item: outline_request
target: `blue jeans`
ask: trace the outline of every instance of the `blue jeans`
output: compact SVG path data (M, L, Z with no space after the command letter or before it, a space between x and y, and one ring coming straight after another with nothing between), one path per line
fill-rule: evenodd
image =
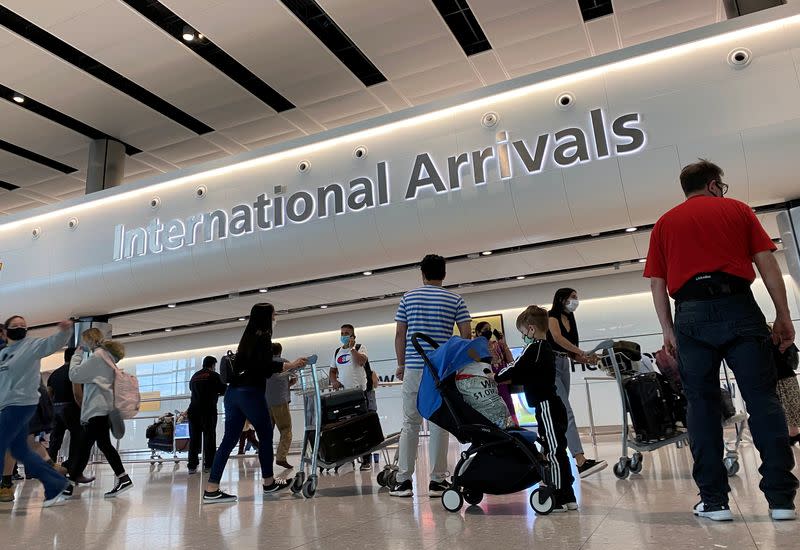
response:
M266 442L259 446L258 454L262 472L262 478L266 479L273 476L272 424L269 414L264 390L253 387L229 387L226 392L224 398L225 421L223 438L215 455L209 479L210 483L219 484L228 459L233 449L238 443L246 420L250 421L254 428L260 441Z
M30 422L37 408L36 404L28 406L8 406L0 411L0 457L5 456L5 452L9 451L11 455L24 465L26 473L39 480L44 486L46 499L52 499L65 489L68 480L58 473L30 448L27 442L28 428Z
M681 378L688 403L687 416L691 450L694 460L693 477L700 490L702 501L708 505L727 504L730 489L723 461L724 450L719 373L721 361L725 359L735 375L737 383L748 409L750 430L762 460L760 486L771 508L792 508L798 482L792 472L794 464L784 412L776 394L776 375L766 321L751 293L709 300L679 303L676 309L675 324Z

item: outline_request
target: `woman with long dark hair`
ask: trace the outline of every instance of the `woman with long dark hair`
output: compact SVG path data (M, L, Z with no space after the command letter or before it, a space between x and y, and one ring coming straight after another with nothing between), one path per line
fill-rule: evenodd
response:
M272 425L265 396L266 382L274 373L304 367L307 358L300 358L286 363L274 360L272 350L272 337L275 320L275 311L273 305L268 303L260 303L253 306L248 323L239 343L224 399L225 419L224 436L216 453L203 498L203 503L232 502L237 500L236 496L222 492L219 487L226 463L241 434L246 421L250 421L259 437L265 444L260 445L258 454L262 472L263 494L273 494L289 486L287 481L274 479L273 473Z
M591 358L583 350L578 347L580 341L574 314L578 307L579 303L577 291L571 288L562 288L557 290L554 296L552 308L548 311L549 321L548 340L556 356L556 385L557 393L563 402L567 412L568 422L567 436L568 446L575 460L580 477L584 478L608 467L606 461L600 461L586 458L582 446L569 399L572 365L573 360L578 362L585 363L591 362Z

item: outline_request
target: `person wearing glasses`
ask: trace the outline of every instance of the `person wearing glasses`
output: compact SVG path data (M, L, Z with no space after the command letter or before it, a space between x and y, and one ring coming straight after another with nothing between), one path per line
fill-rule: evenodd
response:
M729 484L722 458L724 454L719 373L721 360L725 359L733 371L749 413L749 427L762 461L760 489L766 494L772 520L792 520L796 518L794 502L798 481L792 472L795 462L790 446L785 416L776 392L776 376L772 348L773 342L783 352L794 343L795 333L789 311L786 291L780 268L772 253L777 248L747 204L723 197L728 190L721 167L703 159L682 169L679 179L687 200L663 215L652 230L644 276L650 278L652 296L663 332L666 351L678 360L681 378L688 402L687 421L694 464L693 477L700 491L701 501L692 509L695 515L717 521L733 520L728 503ZM774 304L776 315L772 335L750 288L755 278L754 262ZM675 299L676 312L673 320L669 296Z

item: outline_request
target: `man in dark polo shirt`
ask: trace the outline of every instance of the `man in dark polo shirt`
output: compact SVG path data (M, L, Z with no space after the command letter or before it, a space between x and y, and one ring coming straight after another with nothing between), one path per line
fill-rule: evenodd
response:
M693 477L700 490L701 501L694 508L695 515L718 521L733 520L728 504L729 485L723 462L724 451L719 376L720 362L724 358L733 371L750 415L749 424L755 444L762 458L760 487L766 496L774 520L795 520L794 500L798 482L792 473L794 458L790 447L784 413L776 394L776 378L766 321L749 288L755 277L754 262L775 306L774 340L784 350L793 343L795 332L790 317L782 274L773 253L776 248L749 206L737 200L723 198L729 187L722 181L723 170L703 159L682 169L680 181L687 200L661 217L652 232L645 273L651 280L651 290L661 326L667 351L678 359L682 381L688 402L688 426L694 463ZM668 294L676 300L674 324Z
M218 412L218 398L226 392L226 386L222 381L220 375L214 370L218 360L212 356L206 356L203 360L202 369L195 373L190 380L191 401L188 410L190 440L187 467L190 474L196 473L199 463L199 454L202 441L204 467L204 471L210 471L216 450L216 432Z

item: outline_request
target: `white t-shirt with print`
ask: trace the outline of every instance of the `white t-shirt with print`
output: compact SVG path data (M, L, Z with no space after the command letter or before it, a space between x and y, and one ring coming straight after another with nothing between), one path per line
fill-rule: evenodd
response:
M357 365L353 362L351 349L340 348L333 356L331 362L331 367L338 368L338 379L344 388L350 389L358 387L366 390L367 384L367 379L366 372L363 365ZM366 356L368 351L365 346L356 344L359 353Z

